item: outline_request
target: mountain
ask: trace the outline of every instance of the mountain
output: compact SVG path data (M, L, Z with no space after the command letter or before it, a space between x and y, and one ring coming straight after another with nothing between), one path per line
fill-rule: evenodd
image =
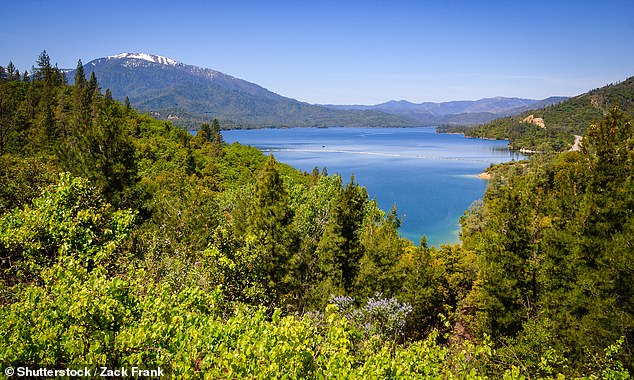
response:
M512 148L536 151L552 150L559 151L567 149L573 144L575 135L583 135L590 125L602 119L609 109L616 105L625 113L634 119L634 76L621 82L608 85L571 98L565 101L539 109L529 110L524 110L516 115L497 119L473 128L464 129L465 135L473 137L508 139Z
M516 98L494 97L496 98L487 98L474 101L453 101L436 103L432 102L414 103L404 100L396 101L394 100L371 106L348 106L344 105L331 107L342 109L352 108L357 109L367 109L380 110L395 113L414 113L427 114L435 116L466 113L483 112L497 113L515 108L529 105L537 102L537 100Z
M380 104L368 106L362 105L326 105L331 108L342 110L373 110L401 116L414 120L419 124L426 125L439 125L443 124L464 125L471 125L484 123L499 117L517 114L525 110L540 108L563 101L566 97L553 97L541 100L517 98L496 97L470 101L461 101L412 103L404 100L396 101L395 100Z
M279 95L257 85L225 74L215 70L185 64L166 57L142 53L125 53L92 60L83 67L87 75L94 71L102 89L109 88L114 98L122 101L127 97L135 108L151 113L155 117L172 120L176 123L192 129L198 128L201 123L217 118L224 127L317 127L340 126L358 127L397 126L411 126L415 124L412 120L398 115L392 115L374 110L337 110L318 105L313 105ZM70 71L66 77L74 79L74 71Z

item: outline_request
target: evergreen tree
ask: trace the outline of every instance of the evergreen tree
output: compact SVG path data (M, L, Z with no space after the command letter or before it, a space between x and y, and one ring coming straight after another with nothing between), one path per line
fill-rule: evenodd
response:
M45 50L38 56L37 63L38 67L35 71L35 79L45 81L50 82L52 78L52 72L53 70L50 62L50 58Z
M289 291L288 286L290 282L289 263L295 249L294 236L292 229L292 219L293 215L287 190L277 168L277 163L274 157L270 155L264 167L259 174L256 182L252 200L247 211L246 228L246 239L252 250L256 255L258 262L257 272L261 272L258 276L261 280L264 287L270 291L271 302L277 303L283 295Z
M588 348L590 353L597 351L624 335L629 349L633 347L632 341L634 321L634 251L630 242L634 225L634 180L632 176L634 169L634 131L631 121L615 105L599 124L592 125L584 137L582 149L589 173L588 186L580 204L575 226L580 238L580 246L572 251L578 285L569 295L576 306L579 329L569 334L575 338L574 345Z
M354 182L354 176L344 190L339 192L338 196L332 201L328 223L318 246L317 251L320 269L320 286L324 297L337 293L351 293L358 273L363 252L360 240L365 213L365 208L367 200L367 193L365 189Z
M90 124L92 96L89 94L88 85L85 76L82 62L79 59L77 66L75 76L75 82L73 88L73 123L74 131L76 134L75 138L80 138L84 135Z
M105 90L104 99L106 103L106 105L110 105L111 104L113 100L112 95L112 93L109 88Z
M78 60L77 66L75 72L74 84L76 88L84 88L87 84L84 70L82 61Z
M210 135L208 138L212 143L217 144L222 144L223 142L220 125L217 119L214 118L210 127Z
M91 160L97 172L96 180L100 183L104 193L112 203L118 206L124 206L133 200L129 198L128 190L138 181L137 166L135 148L123 124L118 104L105 102L100 111L96 126L90 136L89 149L92 155ZM90 166L90 162L85 163Z
M209 141L211 137L211 129L209 124L207 123L203 123L197 133L196 137L204 140Z
M592 173L591 190L597 192L608 187L621 186L632 171L630 154L634 148L634 132L631 121L625 119L625 114L615 105L598 124L592 124L582 142L582 150L586 156L586 160Z
M90 77L87 87L87 93L89 97L93 98L98 95L100 90L96 76L94 72L95 71L92 71Z
M99 106L100 102L96 101L100 98L100 88L95 74L93 70L90 76L85 92L83 93L85 106L88 113L88 118L92 120L97 120L100 110Z
M573 369L589 357L600 355L608 347L624 336L621 360L625 363L631 362L632 327L634 323L634 266L634 253L630 239L634 231L634 180L631 174L634 168L634 132L630 121L617 107L613 107L600 122L592 125L584 138L581 152L568 152L555 157L537 156L527 163L516 165L518 172L498 172L495 176L506 175L504 182L489 184L483 208L466 219L471 225L463 226L463 248L477 253L479 271L477 280L469 299L469 306L474 308L477 323L470 326L506 342L504 355L514 355L528 366L539 367L541 359L556 352L567 360ZM563 371L562 361L556 371Z
M217 145L223 142L220 125L217 119L214 119L211 125L207 124L208 123L203 123L197 134L197 138L203 139Z
M66 85L68 84L67 80L66 73L59 69L56 63L54 70L57 76L57 80L59 81L59 84Z
M17 79L16 78L16 73L18 78L19 78L19 71L15 68L14 64L10 61L6 69L7 78L9 81Z
M5 150L5 146L9 137L9 136L13 129L12 126L12 115L13 111L11 106L8 89L4 85L3 81L0 81L0 157L4 154Z
M465 247L476 252L478 258L479 276L474 298L478 302L476 315L482 329L493 336L515 336L521 331L523 323L537 314L537 304L541 289L537 280L542 255L539 250L543 220L541 209L543 202L543 192L538 184L547 176L539 170L512 178L506 186L486 192L486 225L476 236L468 236L465 240Z
M99 187L111 203L117 206L125 206L133 202L129 193L136 183L138 179L136 156L136 151L125 126L120 107L117 103L96 97L89 103L89 95L80 87L74 86L74 113L71 125L62 147L57 153L64 169L78 176L89 179ZM97 112L96 117L91 116L91 112Z
M404 272L401 261L403 254L404 245L398 235L398 231L401 222L397 215L396 205L385 217L375 204L370 214L372 222L368 222L363 234L362 242L363 254L359 264L359 272L355 281L355 293L358 299L363 299L372 296L378 291L387 297L395 296L397 292L402 286L404 278Z

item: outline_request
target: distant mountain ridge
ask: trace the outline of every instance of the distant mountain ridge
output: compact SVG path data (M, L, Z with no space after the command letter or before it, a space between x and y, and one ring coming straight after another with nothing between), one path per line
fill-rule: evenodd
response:
M403 100L394 100L375 105L325 105L330 108L345 110L374 110L410 118L420 124L427 125L452 124L457 125L472 125L484 123L500 117L518 114L526 110L541 108L564 101L568 97L551 97L540 100L519 98L496 97L470 101L424 102L419 104Z
M630 77L621 82L610 84L571 98L563 102L538 109L526 110L518 114L496 119L473 128L466 128L462 130L467 136L474 137L502 139L509 139L511 147L531 151L559 151L569 149L575 141L575 136L582 136L591 124L600 121L609 110L616 105L631 118L634 118L634 77Z
M203 122L208 122L214 118L219 119L224 127L252 128L267 127L317 127L340 126L361 127L396 126L411 126L415 124L411 119L372 110L336 110L322 106L309 104L281 96L260 86L211 69L188 65L166 57L143 53L123 53L93 60L83 66L87 75L94 71L101 87L110 89L114 98L123 101L127 96L134 107L160 118L171 120L194 130ZM70 71L67 78L74 78L74 71Z
M167 119L190 129L197 129L200 124L218 118L224 128L300 127L325 127L336 126L359 127L395 127L481 124L503 116L515 115L528 109L539 108L560 102L567 98L555 97L542 100L498 97L481 99L474 101L428 102L417 104L403 100L368 106L362 105L316 105L281 96L258 85L214 70L186 64L163 56L144 53L122 53L93 60L83 66L86 74L95 73L101 87L110 89L115 99L122 101L128 97L132 106L162 119ZM69 79L74 79L74 69L66 73Z

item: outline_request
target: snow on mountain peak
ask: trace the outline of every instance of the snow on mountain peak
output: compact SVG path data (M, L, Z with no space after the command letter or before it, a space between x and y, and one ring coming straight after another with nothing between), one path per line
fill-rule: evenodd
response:
M176 65L180 63L167 57L154 55L143 53L122 53L116 55L105 57L111 59L119 59L123 58L130 59L139 59L151 62L156 63L167 65Z

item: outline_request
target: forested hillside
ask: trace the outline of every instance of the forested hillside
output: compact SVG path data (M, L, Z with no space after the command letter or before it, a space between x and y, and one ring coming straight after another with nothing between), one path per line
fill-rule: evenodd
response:
M299 172L252 148L223 143L218 122L202 125L196 137L166 121L159 121L112 100L109 90L101 92L96 78L77 70L72 87L43 52L32 73L21 73L11 64L0 69L0 363L4 366L26 363L61 367L106 364L112 367L132 365L160 366L177 378L490 378L579 377L628 378L632 367L634 228L633 139L631 122L616 108L586 133L583 150L496 167L484 201L464 214L462 244L429 249L422 237L419 247L398 236L399 221L396 210L380 211L361 184L316 169L311 173Z
M574 135L583 135L592 123L598 123L616 103L621 110L630 116L634 116L634 76L622 82L609 85L569 99L561 103L542 108L524 112L517 116L500 118L474 128L463 128L465 135L471 137L502 139L508 139L512 148L543 152L554 151L561 151L569 149L575 140Z

